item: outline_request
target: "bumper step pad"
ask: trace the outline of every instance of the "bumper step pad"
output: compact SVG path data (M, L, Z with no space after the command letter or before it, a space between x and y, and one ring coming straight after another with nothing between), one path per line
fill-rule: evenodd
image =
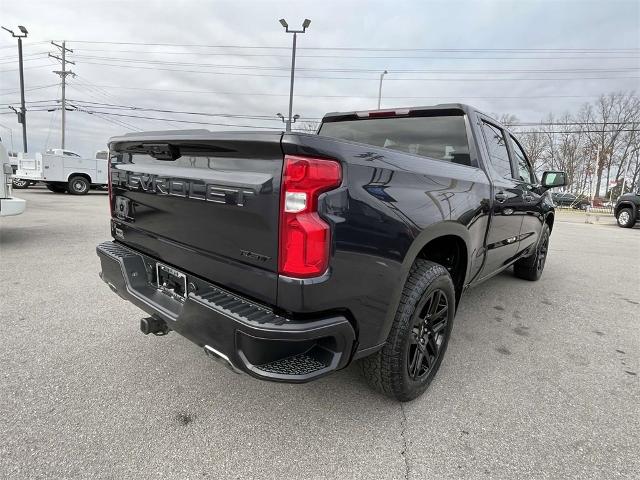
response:
M328 366L316 359L305 353L274 361L263 365L255 366L256 369L269 373L284 375L307 375L319 370L326 368Z

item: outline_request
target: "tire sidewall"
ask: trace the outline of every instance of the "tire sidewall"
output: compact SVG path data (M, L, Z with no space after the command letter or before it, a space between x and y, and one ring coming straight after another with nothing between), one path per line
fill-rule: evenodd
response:
M629 228L630 224L632 224L633 220L633 211L629 208L625 208L620 210L616 219L617 221L618 226L622 227L623 228ZM629 217L628 216L628 221L624 223L621 222L621 217L623 212L627 212Z
M69 184L68 190L70 194L77 195L83 195L88 193L90 186L89 182L83 177L74 177L70 179ZM85 188L81 190L77 190L75 187L75 182L82 181Z
M541 232L540 239L539 243L536 249L536 253L534 263L534 267L536 270L536 276L538 280L541 277L545 267L548 259L549 251L550 233L548 225L545 223ZM540 254L540 251L546 240L547 250L544 264L541 270L538 270L538 258Z
M30 184L31 183L27 180L14 178L13 180L12 178L12 184L14 188L19 189L27 189Z
M403 324L401 338L400 337L402 353L400 367L402 371L395 374L401 375L402 379L399 390L396 394L400 399L412 399L422 394L428 387L438 371L445 355L454 321L456 305L455 300L455 291L451 279L442 266L443 273L423 288L422 293L416 300L410 304L405 305L402 313L403 317ZM407 368L409 351L410 340L413 328L413 317L416 309L423 298L431 293L436 289L440 289L446 296L449 308L447 324L444 334L439 356L428 375L418 381L411 379Z

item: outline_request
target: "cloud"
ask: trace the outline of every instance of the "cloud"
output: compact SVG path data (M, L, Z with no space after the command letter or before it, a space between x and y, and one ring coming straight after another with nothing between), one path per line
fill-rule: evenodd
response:
M70 80L67 95L71 99L173 110L272 116L288 110L290 35L286 35L277 20L284 17L294 26L306 18L313 20L308 32L298 37L299 53L293 112L305 117L321 117L325 112L375 108L378 85L378 71L389 70L383 85L383 107L452 102L470 103L486 111L513 113L523 120L539 120L550 112L574 111L591 96L610 91L634 89L638 79L607 79L572 81L399 81L404 77L454 78L461 75L428 73L400 74L396 70L561 69L639 67L637 50L623 58L602 58L608 53L587 55L598 59L495 59L486 57L519 56L513 53L396 52L304 50L309 47L421 48L425 49L638 48L640 8L636 2L451 2L242 1L142 2L54 0L3 3L3 25L26 24L30 33L25 45L25 55L56 50L45 41L67 39L75 64L69 67L80 76ZM126 128L109 122L123 122L144 129L207 128L218 131L229 127L181 124L122 117L100 117L79 112L67 112L67 147L88 155L104 147L109 137L126 132ZM59 113L52 123L53 112L28 112L30 151L59 145ZM14 43L9 35L0 36L0 57L8 57L0 67L0 103L5 104L19 101L18 93L3 93L18 88ZM25 62L26 88L56 83L59 64L42 56ZM275 121L193 116L136 111L113 111L124 114L227 123L283 127ZM151 46L81 43L77 40L208 45L280 46L281 50ZM88 57L193 63L197 65L137 64L121 60L122 65L138 65L146 68L98 65L114 61ZM28 101L53 100L60 96L57 87L26 92ZM283 70L243 70L200 66L204 63L242 66L279 67ZM14 115L0 115L0 123L14 129L14 143L20 145L20 132ZM306 72L301 69L371 69L371 73ZM575 77L580 74L512 74L519 77ZM303 78L315 76L338 77L364 77L360 80ZM389 57L396 55L429 58L348 58L354 56ZM273 76L252 77L230 73L260 73ZM278 56L241 56L237 53L274 54ZM217 74L166 70L206 70ZM607 76L599 73L584 73L584 77ZM417 99L392 98L405 96L432 97ZM184 93L180 90L223 93ZM477 74L494 79L498 74ZM539 57L560 56L542 52ZM312 57L329 54L340 58ZM609 74L632 76L635 72ZM567 98L539 98L544 95ZM197 55L216 52L224 55Z

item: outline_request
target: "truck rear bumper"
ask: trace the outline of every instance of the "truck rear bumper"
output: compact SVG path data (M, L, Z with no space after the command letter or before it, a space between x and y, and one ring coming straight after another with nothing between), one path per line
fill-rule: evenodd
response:
M26 201L19 198L12 197L8 198L0 199L0 216L9 216L22 214L25 210L26 206Z
M225 362L234 370L245 372L260 379L294 383L307 382L344 367L349 363L355 340L355 332L345 316L337 315L307 320L297 320L276 314L269 308L237 295L191 275L187 275L188 293L185 299L173 297L162 291L156 285L156 260L114 242L105 242L96 247L102 268L100 276L118 295L134 304L156 319L164 321L167 326L203 348L208 355Z

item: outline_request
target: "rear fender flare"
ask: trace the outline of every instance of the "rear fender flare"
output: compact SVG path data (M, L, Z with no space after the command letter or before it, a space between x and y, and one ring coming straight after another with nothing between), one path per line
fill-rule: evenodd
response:
M410 269L421 251L431 241L444 236L456 236L461 238L465 243L467 250L467 262L465 274L465 283L469 278L472 253L469 249L470 244L470 235L468 229L459 223L450 221L445 221L426 228L416 237L404 257L399 273L397 285L392 293L382 329L385 340L388 335L398 307L403 289L409 275Z
M627 208L631 208L633 213L633 218L637 218L637 208L638 208L633 202L629 201L624 201L617 206L614 213L616 218L617 218L618 214L622 209Z

